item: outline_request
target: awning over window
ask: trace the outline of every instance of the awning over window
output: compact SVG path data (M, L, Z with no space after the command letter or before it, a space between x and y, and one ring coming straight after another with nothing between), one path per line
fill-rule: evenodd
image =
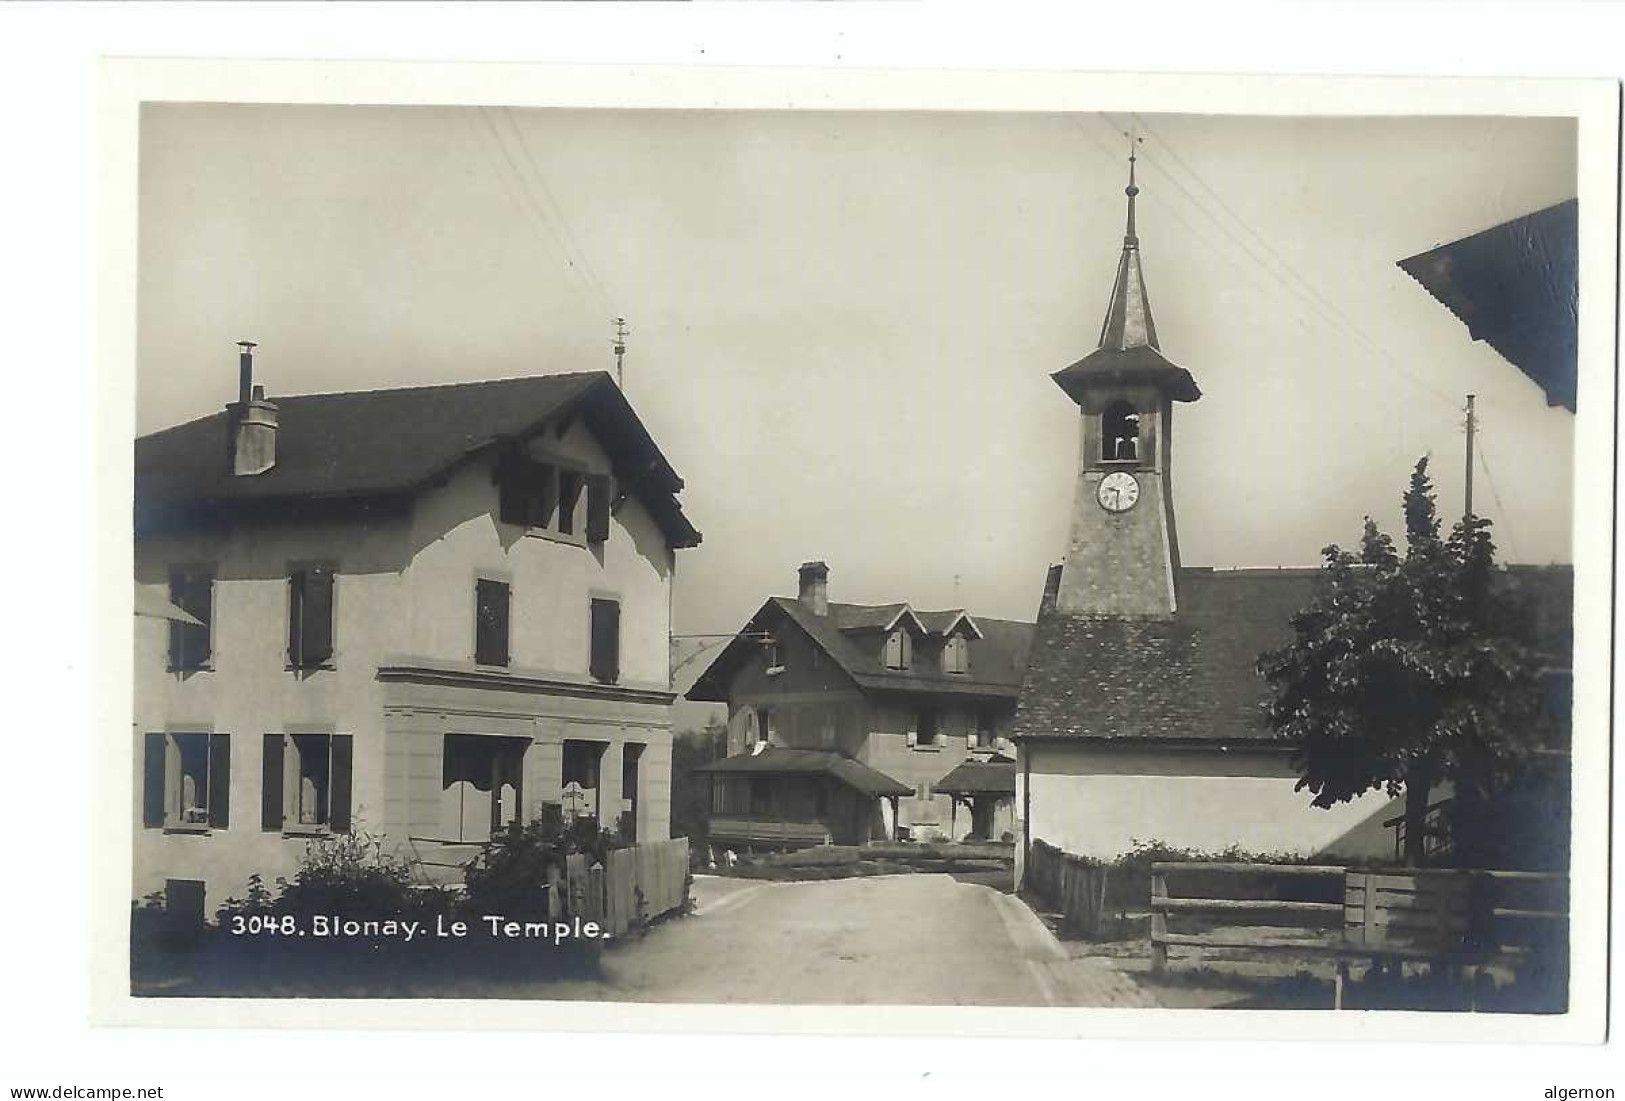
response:
M873 796L902 796L914 794L913 788L861 763L832 752L771 747L758 753L741 754L695 768L694 772L721 775L828 775L866 795Z

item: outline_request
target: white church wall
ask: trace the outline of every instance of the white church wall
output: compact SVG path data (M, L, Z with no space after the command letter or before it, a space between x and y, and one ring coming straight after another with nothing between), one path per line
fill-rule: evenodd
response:
M1131 749L1049 743L1025 743L1019 765L1017 806L1029 806L1032 836L1068 852L1111 861L1144 842L1159 841L1178 848L1217 853L1235 845L1250 853L1285 853L1353 858L1392 855L1394 834L1381 823L1402 812L1404 802L1376 792L1326 810L1311 806L1309 793L1295 790L1297 777L1284 753L1251 749ZM1031 793L1026 791L1030 768Z

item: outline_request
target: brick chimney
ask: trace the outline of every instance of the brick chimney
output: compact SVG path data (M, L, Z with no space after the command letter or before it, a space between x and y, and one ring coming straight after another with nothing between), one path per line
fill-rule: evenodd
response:
M263 387L254 385L252 379L252 350L256 345L252 342L238 342L241 350L239 362L239 395L237 401L226 406L228 435L228 458L232 474L238 476L262 474L275 466L278 426L278 407L266 400Z
M828 608L827 592L828 566L822 561L812 561L801 564L798 571L799 583L799 601L814 614L820 616L827 616Z

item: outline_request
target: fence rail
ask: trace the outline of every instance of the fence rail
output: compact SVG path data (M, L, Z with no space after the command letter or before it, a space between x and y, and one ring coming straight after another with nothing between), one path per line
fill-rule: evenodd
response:
M1152 972L1166 970L1169 946L1199 949L1235 948L1427 959L1526 951L1564 929L1568 914L1568 877L1562 874L1487 870L1400 869L1389 871L1362 871L1338 866L1159 861L1152 863L1150 942ZM1337 893L1339 902L1294 898L1239 898L1240 886L1212 897L1175 896L1169 891L1170 876L1195 875L1274 882L1278 891L1284 883L1326 882L1325 893ZM1203 932L1170 932L1167 922L1175 916L1200 916L1245 923Z

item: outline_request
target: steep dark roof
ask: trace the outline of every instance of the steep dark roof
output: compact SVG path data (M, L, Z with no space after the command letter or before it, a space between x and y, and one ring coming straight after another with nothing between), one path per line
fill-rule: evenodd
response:
M952 770L933 786L933 790L950 795L1006 794L1015 795L1016 766L1014 762L1002 757L995 760L985 761L966 760Z
M773 775L802 774L827 774L868 796L911 795L914 789L866 765L832 752L778 747L770 747L759 753L745 753L694 768L694 772L730 775L750 774Z
M1071 616L1046 607L1041 612L1015 719L1013 737L1242 742L1270 739L1260 711L1268 688L1254 667L1258 656L1291 640L1290 618L1310 602L1321 572L1315 569L1257 569L1226 571L1187 568L1179 571L1177 615L1165 620ZM1505 581L1534 611L1536 641L1558 665L1567 665L1572 573L1569 567L1512 567L1504 572Z
M946 674L934 663L918 660L907 670L886 669L879 658L856 644L845 632L883 627L908 606L901 603L882 605L829 604L827 616L818 616L795 598L771 597L745 627L749 631L769 629L786 619L795 624L862 688L876 690L1014 698L1019 690L1034 630L1033 623L973 617L982 637L968 639L969 672L965 674ZM729 682L741 663L755 651L755 643L737 638L722 651L685 697L694 701L726 702Z
M258 501L302 501L403 496L420 491L478 453L531 436L548 418L579 413L612 457L618 478L648 506L674 547L697 546L700 536L684 516L676 497L683 485L609 375L601 372L538 376L412 388L270 397L278 408L277 463L262 475L232 476L227 467L227 418L224 411L142 437L135 444L135 493L138 523L178 512Z
M1471 339L1485 341L1545 390L1549 404L1576 410L1577 319L1577 200L1570 200L1401 260L1397 264L1466 325Z

